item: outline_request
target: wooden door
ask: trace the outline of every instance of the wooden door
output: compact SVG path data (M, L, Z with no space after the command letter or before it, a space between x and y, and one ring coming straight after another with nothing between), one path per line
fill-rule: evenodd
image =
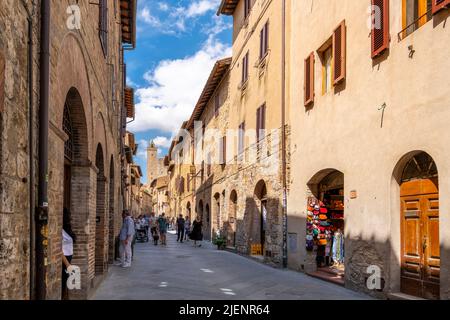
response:
M401 187L401 291L404 293L428 299L439 299L440 261L439 220L439 197L437 179L423 179L403 183Z

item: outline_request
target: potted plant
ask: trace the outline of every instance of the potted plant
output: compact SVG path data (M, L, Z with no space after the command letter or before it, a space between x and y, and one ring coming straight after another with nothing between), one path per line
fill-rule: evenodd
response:
M216 245L217 245L218 250L222 250L225 249L226 243L226 239L224 237L220 236L216 236L213 241L213 244Z

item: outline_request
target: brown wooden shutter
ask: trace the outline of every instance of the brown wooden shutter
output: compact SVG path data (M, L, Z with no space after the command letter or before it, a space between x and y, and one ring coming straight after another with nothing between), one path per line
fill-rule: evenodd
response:
M390 36L390 32L389 21L390 17L389 10L389 0L372 0L372 7L378 7L381 14L380 21L380 28L378 28L377 23L373 23L372 28L371 36L372 40L372 59L380 55L389 48ZM376 19L372 21L372 22L376 22ZM375 13L374 9L373 16Z
M312 52L305 61L305 67L304 88L304 105L307 106L314 102L314 84L315 80L314 75L315 72L314 67L315 61L314 52Z
M433 14L435 14L446 7L449 7L450 5L450 0L432 0L432 10Z
M2 53L0 51L0 112L3 112L4 108L5 96L5 61Z
M346 78L346 26L345 20L334 30L333 37L333 85L337 85Z
M222 137L221 148L221 153L220 164L224 165L225 164L226 164L227 157L226 156L226 152L227 148L226 143L227 143L226 136L224 136Z
M108 7L107 0L100 0L99 3L99 32L100 40L104 55L107 56L108 54Z

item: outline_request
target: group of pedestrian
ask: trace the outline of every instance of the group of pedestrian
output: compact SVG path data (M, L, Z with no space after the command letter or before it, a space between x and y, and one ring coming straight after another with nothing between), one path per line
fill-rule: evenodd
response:
M194 246L197 246L197 243L202 241L203 239L202 226L202 222L200 216L197 216L191 226L191 222L189 216L184 217L180 214L176 222L177 230L177 242L183 243L183 240L187 241L192 240L194 241ZM200 248L201 243L198 245ZM192 226L192 231L191 229Z

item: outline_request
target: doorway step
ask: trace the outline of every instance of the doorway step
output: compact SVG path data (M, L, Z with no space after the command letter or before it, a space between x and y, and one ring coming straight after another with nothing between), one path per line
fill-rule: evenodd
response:
M310 276L329 282L342 286L346 285L345 284L344 277L344 271L325 267L326 268L319 268L314 272L306 273Z
M403 293L397 292L395 293L388 293L387 297L389 301L390 300L427 300L422 298L410 295Z

